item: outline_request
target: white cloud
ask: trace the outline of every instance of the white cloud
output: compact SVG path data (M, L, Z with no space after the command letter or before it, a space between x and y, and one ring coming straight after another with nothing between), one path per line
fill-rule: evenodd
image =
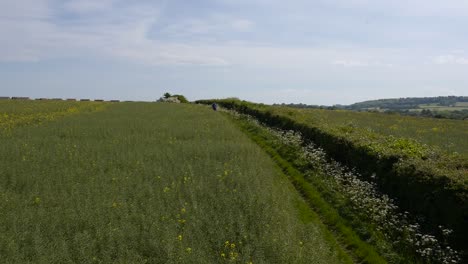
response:
M368 66L369 64L369 63L361 61L353 60L336 60L331 63L334 65L338 65L346 67L357 67Z
M373 13L383 13L391 15L408 16L414 16L418 17L427 16L448 16L446 17L460 16L465 17L468 13L468 2L464 0L452 0L448 1L430 0L396 0L392 1L382 0L322 0L321 2L328 6L340 8L345 8L351 10L358 10Z
M32 19L43 19L50 18L51 14L51 10L48 6L48 0L37 0L33 1L25 0L16 0L14 1L0 1L0 20L9 20Z
M110 9L115 1L116 0L72 0L65 3L64 6L66 10L77 13L84 13L102 11Z
M180 21L173 22L160 31L171 37L176 37L188 39L199 38L204 38L208 37L214 39L220 36L227 35L240 32L247 32L253 30L254 22L247 19L242 19L223 14L213 14L213 15L201 18L187 18Z
M158 23L161 8L157 5L152 7L133 3L131 7L120 8L113 0L96 1L86 0L67 2L66 7L77 12L93 14L79 14L85 17L67 24L53 18L60 6L54 1L39 0L31 2L26 0L0 2L0 61L35 61L53 58L88 57L102 57L127 60L132 62L151 65L180 64L223 66L231 65L248 67L303 70L333 65L345 67L389 67L400 62L403 57L418 57L409 51L395 51L384 49L328 47L318 46L304 47L284 46L254 43L247 41L232 42L212 41L198 41L194 36L213 36L220 32L253 31L256 23L247 19L223 14L212 15L201 19L190 18L174 22L162 31L171 36L180 36L182 40L172 41L151 38L150 33ZM449 55L436 58L436 63L468 64L466 58ZM99 10L99 14L92 13Z
M352 59L339 59L331 62L332 65L336 65L346 67L392 67L395 65L391 63L387 63L379 61L372 60L368 61Z
M434 63L442 65L449 64L468 65L468 57L457 56L452 54L447 54L449 55L443 55L437 56L433 59Z
M223 47L223 45L212 45L184 44L176 42L171 42L150 38L149 34L153 27L157 24L160 11L158 7L134 4L130 7L121 8L113 5L113 0L97 1L84 0L67 2L64 6L56 5L55 1L43 1L39 0L30 5L24 3L20 5L0 3L0 38L0 61L38 61L56 58L93 57L104 57L151 65L165 65L169 64L225 66L230 64L231 57L225 55L233 53L238 47ZM205 20L189 19L172 25L168 30L175 34L197 35L202 34L209 35L216 31L223 32L227 29L242 31L249 30L253 23L244 19L235 19L229 16L217 15ZM54 15L64 7L69 11L79 12L80 16L76 18L70 23L64 23L59 19L54 19ZM10 15L13 19L5 18L6 14Z
M252 30L253 26L254 25L252 21L245 19L235 19L237 20L233 20L231 23L232 28L238 31L248 31Z

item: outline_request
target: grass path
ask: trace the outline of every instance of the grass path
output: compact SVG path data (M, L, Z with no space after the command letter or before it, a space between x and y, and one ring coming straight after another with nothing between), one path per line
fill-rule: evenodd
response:
M303 173L291 162L291 153L287 154L290 150L285 150L274 136L266 129L260 125L246 119L237 117L231 113L224 114L243 131L253 141L263 149L284 173L300 195L304 198L307 203L306 206L313 209L313 214L320 218L320 221L324 223L324 228L331 231L335 237L338 237L338 241L357 262L362 263L387 263L387 260L382 257L373 245L369 244L361 239L347 220L340 215L336 204L332 204L323 197L323 195L331 195L323 192L320 182L307 180ZM307 215L311 212L302 212Z
M350 260L340 250L315 216L301 217L308 208L278 167L260 148L223 116L202 106L141 103L122 103L107 107L104 111L73 115L35 127L27 126L18 127L7 134L0 134L0 253L5 263L251 263L342 263Z

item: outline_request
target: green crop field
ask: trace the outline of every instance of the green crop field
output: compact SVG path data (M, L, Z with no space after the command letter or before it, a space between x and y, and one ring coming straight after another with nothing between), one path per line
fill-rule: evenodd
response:
M445 106L437 104L423 104L419 105L420 110L421 109L425 109L437 111L451 111L468 109L468 103L466 102L458 102L453 106Z
M304 217L305 203L276 165L261 149L222 115L202 106L147 103L125 103L1 101L0 106L0 242L0 255L3 263L286 263L339 263L346 260L334 240L316 217Z
M416 117L367 112L358 112L343 110L299 109L289 110L286 108L279 108L278 111L293 113L312 125L329 129L336 129L355 133L374 133L383 135L415 139L422 143L434 146L444 151L451 152L458 152L468 158L468 122L461 120L452 120Z

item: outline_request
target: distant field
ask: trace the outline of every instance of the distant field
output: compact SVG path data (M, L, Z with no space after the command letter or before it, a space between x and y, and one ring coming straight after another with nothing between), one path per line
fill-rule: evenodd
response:
M53 103L49 102L22 102L15 105L7 101L1 101L0 109L0 143L0 255L4 263L271 263L339 263L336 249L332 247L317 224L317 219L301 220L298 207L304 203L269 157L223 116L202 106L146 103L94 104L70 102Z
M453 106L447 106L436 104L422 104L418 106L422 109L425 109L439 111L451 111L468 109L468 102L458 102Z
M369 131L385 135L390 135L415 139L423 143L434 146L448 152L457 152L468 157L468 122L460 120L451 120L428 118L394 115L366 112L358 112L342 110L301 109L296 110L302 117L313 125L330 129L335 128L344 130L348 129L355 130ZM289 111L285 109L282 111Z
M67 116L80 113L85 113L99 111L104 109L106 105L105 103L95 102L80 102L58 101L41 101L19 100L0 100L0 130L5 134L5 130L9 130L21 126L41 125L43 122L52 121Z

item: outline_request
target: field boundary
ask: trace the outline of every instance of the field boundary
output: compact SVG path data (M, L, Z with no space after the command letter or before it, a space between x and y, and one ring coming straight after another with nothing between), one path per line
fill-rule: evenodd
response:
M312 141L327 152L331 158L351 167L355 167L365 176L378 175L378 184L382 191L398 199L398 203L400 207L411 212L416 215L423 215L427 220L426 228L434 230L440 225L453 229L454 233L452 244L463 251L468 243L466 219L468 219L468 205L467 201L468 191L464 183L465 178L454 182L452 178L446 176L447 171L433 167L430 161L423 158L418 159L396 154L390 155L383 155L376 151L372 151L345 138L327 132L307 124L299 122L290 117L271 112L272 107L236 100L201 100L196 103L209 104L215 102L224 107L230 109L253 116L267 125L285 130L292 130L300 132L306 139ZM466 170L465 165L461 164L460 171Z
M345 219L342 218L337 211L322 198L320 192L310 183L305 179L303 174L285 159L259 135L256 134L241 126L238 122L242 122L228 117L252 140L265 151L291 183L307 204L312 213L319 218L326 232L330 232L334 235L334 239L330 238L338 242L341 248L345 248L347 253L351 255L354 261L361 263L388 263L376 250L373 246L363 241L350 226ZM339 252L340 257L348 263L349 262L343 252Z

